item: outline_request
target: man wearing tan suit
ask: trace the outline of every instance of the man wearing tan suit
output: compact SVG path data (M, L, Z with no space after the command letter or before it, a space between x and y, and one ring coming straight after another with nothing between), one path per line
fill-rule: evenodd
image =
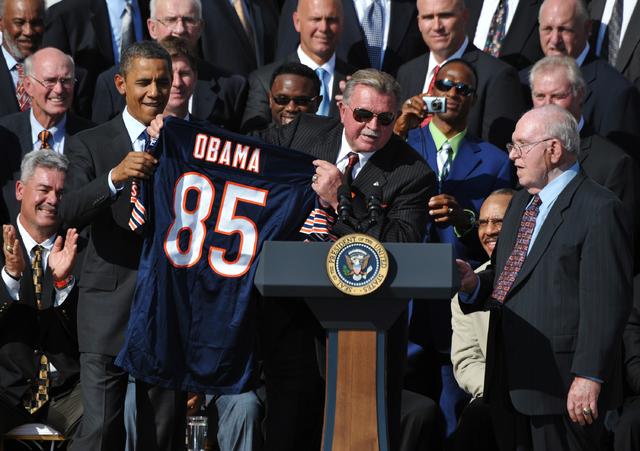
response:
M457 295L452 298L451 305L453 333L452 337L451 354L454 376L460 387L472 396L471 402L463 411L454 440L454 450L474 449L481 450L497 449L491 431L489 413L482 399L484 386L485 362L489 321L489 312L477 312L466 315L461 311ZM502 226L502 220L513 194L513 190L506 188L497 190L490 194L482 204L477 223L479 241L490 258ZM487 262L477 268L476 272L484 270L491 262Z

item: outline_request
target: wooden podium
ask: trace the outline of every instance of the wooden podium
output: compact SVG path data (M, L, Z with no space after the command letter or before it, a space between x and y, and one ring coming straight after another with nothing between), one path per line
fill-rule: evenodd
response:
M451 244L391 243L383 244L389 255L389 271L383 286L373 293L359 297L345 295L333 286L326 272L326 258L332 243L266 242L263 247L254 283L263 296L281 298L304 299L327 332L326 392L322 451L389 451L386 400L386 332L406 308L410 299L449 299L458 288L459 282Z

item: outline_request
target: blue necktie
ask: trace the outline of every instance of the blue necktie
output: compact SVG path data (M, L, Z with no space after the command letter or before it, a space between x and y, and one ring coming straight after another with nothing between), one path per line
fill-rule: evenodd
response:
M322 101L318 109L316 114L324 116L328 116L329 112L330 103L331 99L330 100L329 92L327 86L327 78L328 72L319 66L315 71L320 81L321 86L320 89L320 95L322 95Z
M362 24L367 43L367 49L371 66L376 69L381 69L382 61L383 29L384 23L383 16L384 12L381 0L373 0L372 4L368 8Z

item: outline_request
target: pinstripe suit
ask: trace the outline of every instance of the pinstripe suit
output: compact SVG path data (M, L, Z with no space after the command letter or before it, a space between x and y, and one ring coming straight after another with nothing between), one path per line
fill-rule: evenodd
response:
M285 445L271 442L274 435L297 435L321 426L321 416L314 418L308 414L316 407L307 401L319 396L321 405L322 393L312 393L317 381L318 370L316 366L313 338L322 332L305 305L289 301L272 300L264 310L263 324L266 328L263 337L267 394L270 412L267 418L265 450L274 450L319 448L310 443L310 434L300 437L301 442ZM354 218L367 218L366 200L374 191L374 183L382 188L382 203L387 205L384 212L384 223L373 226L367 233L382 241L401 242L421 242L427 219L427 201L435 189L435 175L425 161L407 144L393 134L388 143L374 154L360 171L350 187L354 193L353 206ZM335 163L340 149L343 127L338 119L302 114L286 127L271 127L259 133L268 142L302 151L320 159ZM391 449L397 449L400 412L400 395L405 361L406 337L407 314L400 317L388 332L388 397L390 428ZM342 236L354 232L353 228L338 219L331 230L335 235ZM283 400L283 393L271 388L278 383L287 387L290 400ZM290 368L303 373L308 379L302 379L299 374L291 374ZM281 425L269 425L270 418ZM309 348L313 358L309 361Z
M503 305L491 310L485 380L485 398L490 403L501 404L508 399L518 413L528 416L566 416L567 393L575 375L594 378L604 381L598 402L600 412L618 406L622 400L621 357L621 337L630 309L632 263L630 241L630 221L621 203L616 197L580 172L560 194L551 209ZM496 268L481 273L480 293L476 300L488 300L494 279L504 267L514 245L523 212L532 197L524 190L515 195L505 216L502 231L494 255ZM466 312L473 311L474 306L460 302L461 309Z

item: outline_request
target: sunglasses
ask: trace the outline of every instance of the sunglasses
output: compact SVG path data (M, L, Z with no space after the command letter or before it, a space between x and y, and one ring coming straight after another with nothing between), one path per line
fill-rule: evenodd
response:
M461 82L455 83L448 79L435 80L435 86L439 91L446 92L450 91L453 88L455 88L457 93L463 96L469 96L475 92L475 89L471 86Z
M360 108L352 109L353 115L354 120L361 123L366 123L370 121L376 116L380 125L386 126L390 125L394 120L397 114L389 112L374 113L366 109ZM352 108L349 106L350 110Z
M311 97L309 96L301 96L291 97L283 95L274 96L272 93L272 99L277 105L284 106L288 105L292 100L296 106L300 106L304 107L308 106L318 98L318 96Z

